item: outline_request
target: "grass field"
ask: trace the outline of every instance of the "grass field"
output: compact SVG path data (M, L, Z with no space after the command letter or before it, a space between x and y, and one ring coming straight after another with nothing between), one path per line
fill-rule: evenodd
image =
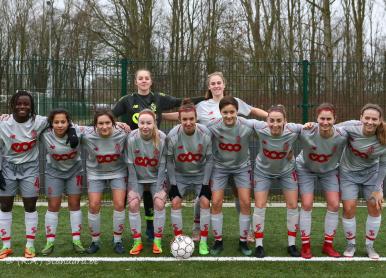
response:
M0 261L0 273L6 277L16 276L31 277L37 276L42 277L58 276L62 277L85 276L110 277L119 275L133 277L182 277L244 277L267 276L274 277L283 276L316 277L346 277L375 276L384 277L386 272L386 262L283 262L266 262L262 261L244 262L201 262L177 261L169 262L66 262L12 262ZM272 257L287 257L286 248L286 225L284 208L267 208L264 248L265 247L266 255ZM224 245L225 249L221 256L232 257L241 256L237 249L238 243L238 221L235 208L224 208ZM55 250L51 257L83 257L72 253L68 210L63 208L60 217ZM106 206L102 211L102 245L101 250L94 256L101 257L120 257L112 251L112 207ZM24 236L24 215L21 207L14 207L13 241L14 257L23 256ZM312 241L312 249L314 256L323 256L320 252L323 241L324 208L315 208L313 212ZM365 208L359 208L358 213L357 256L366 256L364 249L364 222L367 214ZM44 227L44 215L46 208L39 207L39 229L36 244L36 249L41 250L45 244ZM386 256L386 244L384 232L382 227L375 246L381 256ZM170 218L168 209L166 233L164 241L164 256L170 256L168 245L172 238L172 232L168 221ZM192 208L184 208L184 218L185 230L189 235L192 221ZM342 251L346 245L340 223L335 243L336 249ZM150 242L145 242L145 250L141 256L152 256ZM85 228L81 239L85 246L89 244L90 239ZM127 232L124 236L125 246L128 252L130 237ZM84 207L84 227L87 227L86 211ZM198 256L196 250L193 256ZM128 253L124 257L129 257Z

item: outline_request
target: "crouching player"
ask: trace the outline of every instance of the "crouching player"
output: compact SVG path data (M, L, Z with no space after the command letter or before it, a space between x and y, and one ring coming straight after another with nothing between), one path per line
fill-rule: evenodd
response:
M150 191L153 197L154 207L154 230L153 253L158 254L162 253L162 237L164 229L165 219L166 185L166 160L164 152L165 140L166 136L163 132L159 131L156 125L156 115L150 109L144 109L139 114L138 128L131 133L127 140L127 154L129 174L128 193L129 221L134 243L130 253L132 255L139 255L143 248L141 237L140 203L145 188Z
M250 207L251 177L252 171L249 150L249 145L250 137L253 132L252 128L240 123L240 119L237 117L238 103L236 99L229 96L225 96L219 101L219 106L222 118L213 122L208 127L212 134L213 142L212 142L214 162L212 177L211 179L212 183L212 208L211 217L212 227L215 238L215 242L211 250L211 255L218 255L223 249L222 229L223 225L223 220L222 207L224 195L224 190L229 178L233 176L237 189L240 202L239 228L240 234L239 248L242 253L247 256L251 255L252 253L247 244L247 238L250 225Z
M181 208L182 199L187 189L193 189L200 200L200 234L199 255L206 255L209 253L207 240L210 218L210 206L211 192L209 186L209 181L213 165L211 135L210 131L204 126L196 123L197 119L197 115L194 104L188 99L183 101L181 108L179 110L179 119L181 123L172 129L167 136L167 170L171 187L169 192L169 196L172 203L171 216L171 222L175 236L181 235L183 226Z

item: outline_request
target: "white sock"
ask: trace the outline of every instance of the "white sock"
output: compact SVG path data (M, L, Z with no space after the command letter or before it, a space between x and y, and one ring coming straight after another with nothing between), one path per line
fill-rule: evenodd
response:
M205 241L207 241L208 234L210 223L210 209L205 209L201 208L200 211L200 240Z
M32 247L34 246L35 236L37 231L38 221L38 216L37 211L36 211L29 213L30 212L25 212L25 220L26 236L27 240L26 247Z
M220 214L211 214L211 218L212 228L215 240L222 240L222 236L223 220L223 213L218 213Z
M370 245L373 246L373 244L377 236L381 223L381 216L375 217L369 215L367 216L366 227L366 245Z
M299 228L300 228L302 244L305 244L310 243L311 224L312 218L312 210L308 211L301 209L300 211L299 224Z
M173 230L175 236L181 235L183 233L182 231L183 227L182 216L182 210L180 209L175 209L177 210L171 209L171 222Z
M161 210L160 211L155 209L154 212L154 232L155 230L154 237L157 238L162 238L164 230L165 218L165 209Z
M351 244L355 244L356 242L356 218L354 217L350 219L349 219L342 217L342 221L344 233L346 238L347 242Z
M45 223L46 237L47 241L52 242L54 242L56 237L56 232L58 224L58 217L59 213L57 212L52 212L47 210L46 214L45 215Z
M261 246L263 246L264 233L264 229L265 219L266 208L259 208L255 207L254 209L253 218L253 224L255 235L255 241L256 247Z
M245 215L240 213L239 218L239 225L240 241L247 241L247 237L249 232L250 226L250 215Z
M88 219L89 229L92 237L92 241L95 242L99 241L100 239L100 227L101 217L100 213L94 214L90 212L88 212Z
M297 208L295 209L291 209L287 208L287 218L288 242L288 246L290 246L295 245L297 229L298 225L299 217L299 213Z
M70 219L71 227L72 239L75 240L80 240L80 236L82 227L82 214L81 210L77 210L79 211L70 211Z
M113 215L113 226L114 242L121 242L122 240L122 234L124 230L125 216L125 210L121 211L118 211L114 210Z
M333 243L334 238L336 234L337 227L339 222L339 214L338 212L334 212L327 210L325 217L324 229L325 237L325 242L328 243Z
M133 239L141 239L141 222L140 213L138 212L132 213L134 212L129 212L129 219L130 227Z
M10 212L4 212L0 210L0 223L1 239L3 243L3 247L6 248L11 248L11 236L12 216L12 211Z

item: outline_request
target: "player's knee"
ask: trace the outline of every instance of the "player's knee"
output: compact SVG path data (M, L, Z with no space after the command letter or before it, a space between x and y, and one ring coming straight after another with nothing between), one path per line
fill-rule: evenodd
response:
M180 209L182 205L181 206L182 200L182 199L178 197L176 197L172 199L171 202L172 209L177 210L175 209Z
M159 211L163 210L165 207L165 202L162 200L158 198L155 198L154 201L154 208Z
M298 208L298 203L295 201L288 201L286 207L290 209L294 209Z
M222 204L222 200L212 199L212 210L214 213L218 213L221 212Z
M24 208L25 212L32 213L30 212L34 212L36 211L36 207L37 197L33 197L29 198L23 198Z
M303 202L302 205L302 209L305 211L311 211L313 207L313 202Z
M89 204L89 211L94 214L95 214L99 213L100 209L100 202L94 201L90 201Z
M202 185L201 190L199 194L200 199L201 197L205 197L207 200L211 200L212 196L212 193L210 188L209 185Z
M169 196L170 200L174 200L176 197L182 199L182 197L177 186L176 185L172 185L170 188L169 192Z
M339 205L340 207L339 201L335 201L333 202L329 202L327 205L327 209L332 212L336 212L339 211Z
M200 207L206 209L208 209L210 206L210 202L206 197L202 196L200 198Z
M114 201L114 209L117 211L123 211L125 208L125 202L120 200L118 201Z
M11 201L3 201L2 199L1 204L1 211L6 212L11 212L13 208L13 202Z

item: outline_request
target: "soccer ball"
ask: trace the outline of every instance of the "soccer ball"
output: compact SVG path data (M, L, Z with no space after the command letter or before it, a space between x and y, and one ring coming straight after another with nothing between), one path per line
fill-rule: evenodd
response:
M171 244L171 252L174 257L178 259L186 259L190 257L193 254L194 250L194 244L193 240L189 237L187 236L182 235L175 237L175 238Z

